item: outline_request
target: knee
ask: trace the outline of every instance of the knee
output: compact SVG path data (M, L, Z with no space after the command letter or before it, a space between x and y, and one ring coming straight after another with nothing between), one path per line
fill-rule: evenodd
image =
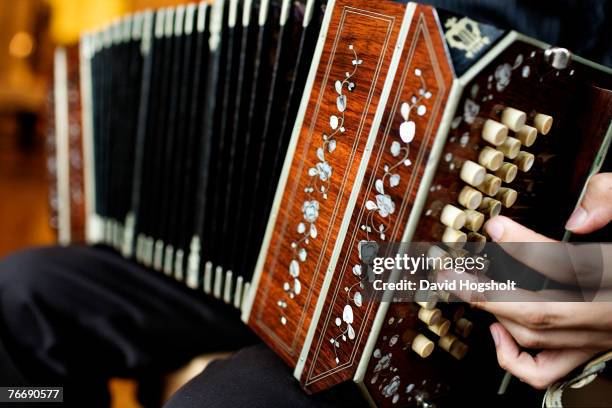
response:
M199 375L193 379L177 392L166 404L163 408L193 408L204 406L214 408L231 407L264 407L311 408L315 406L324 407L324 404L315 405L315 401L302 392L288 367L264 345L257 345L242 350L226 359L214 361Z
M45 287L45 283L50 277L49 271L55 257L55 248L36 248L15 253L1 260L0 261L0 296L4 300L27 294L32 294L41 290Z
M64 272L62 266L69 255L60 247L43 247L18 252L0 260L0 316L4 318L5 325L18 322L32 314L34 310L44 306L48 306L58 299L66 295L66 291L61 289L60 285Z
M43 333L37 319L39 304L45 304L49 293L44 290L51 277L48 273L51 264L52 248L41 248L18 252L0 260L0 338L18 350L18 356L27 346L27 350L38 350Z

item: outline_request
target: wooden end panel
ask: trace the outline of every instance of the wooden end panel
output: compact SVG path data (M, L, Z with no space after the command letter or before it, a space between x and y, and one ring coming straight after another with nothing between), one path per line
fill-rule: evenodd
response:
M69 133L69 153L70 201L70 233L71 243L85 243L85 196L83 158L82 122L80 76L80 51L78 45L67 47L68 61L68 85L69 121L68 125Z
M309 392L316 392L353 378L372 328L379 303L367 300L362 292L360 263L358 246L360 241L401 242L446 105L453 80L453 72L447 57L434 10L427 6L417 6L414 11L385 112L351 220L333 278L301 378L302 384Z
M286 182L277 198L279 209L272 214L264 247L267 251L264 259L260 261L255 277L257 284L248 321L249 326L293 368L296 364L318 300L326 273L335 267L330 262L335 247L343 235L341 225L351 205L349 198L356 183L359 169L366 154L366 147L405 11L406 5L390 2L373 2L365 0L341 0L329 5L328 29L301 130L292 142L295 150L289 167L285 166Z

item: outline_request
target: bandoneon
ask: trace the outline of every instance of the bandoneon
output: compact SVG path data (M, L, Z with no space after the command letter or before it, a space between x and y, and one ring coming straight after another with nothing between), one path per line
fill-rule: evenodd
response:
M498 388L502 378L488 336L488 317L460 303L445 303L445 293L433 293L430 302L394 303L373 301L364 296L360 246L362 242L443 242L454 248L487 241L483 222L501 213L548 236L563 239L563 225L577 203L587 179L602 161L611 138L609 127L612 114L611 71L560 48L453 13L412 2L355 0L215 0L129 15L101 29L83 34L78 48L59 49L56 53L53 121L55 185L54 200L62 243L78 242L82 235L89 244L107 244L131 259L238 308L243 319L292 369L306 392L314 393L353 380L373 405L425 407L454 393L485 387Z

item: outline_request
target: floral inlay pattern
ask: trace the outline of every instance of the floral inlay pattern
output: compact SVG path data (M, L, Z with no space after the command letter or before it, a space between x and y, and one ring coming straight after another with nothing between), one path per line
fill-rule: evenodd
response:
M327 158L334 153L337 147L339 137L346 132L345 123L345 114L348 107L348 98L347 93L353 92L356 86L352 80L363 61L359 57L354 47L351 43L348 47L353 55L351 72L347 71L343 80L336 80L333 85L337 94L336 101L337 114L329 115L329 131L321 134L321 143L316 150L316 157L318 161L315 166L307 170L310 181L304 191L307 197L302 204L302 219L298 224L296 229L298 237L291 245L293 252L292 259L289 266L289 278L283 283L283 289L288 298L278 300L277 304L281 311L280 320L283 325L287 325L287 317L284 312L288 305L288 299L293 299L301 293L302 285L300 278L300 267L308 258L308 247L311 241L317 239L318 235L316 224L322 203L328 199L333 173L333 168Z
M370 234L376 232L382 241L386 240L384 219L395 212L396 205L384 187L391 189L399 186L401 179L398 169L403 165L407 167L411 166L410 153L410 145L416 134L416 123L410 118L413 113L421 117L426 114L427 108L424 102L432 97L432 93L428 90L420 69L416 68L413 74L420 79L421 85L417 94L411 96L410 101L402 103L400 111L403 121L399 129L399 140L394 140L389 147L390 152L395 159L393 165L385 164L383 169L385 173L375 183L376 194L374 198L365 202L368 215L361 229L365 232L367 241L372 240ZM384 220L376 228L374 220L376 214Z
M372 241L386 241L387 224L389 216L395 213L396 205L389 191L400 186L402 180L399 170L403 167L409 167L413 164L410 158L410 145L414 139L417 130L417 126L413 119L414 115L423 116L427 113L427 102L433 95L428 89L421 70L416 68L413 75L421 82L418 91L411 96L409 101L402 103L400 110L402 120L397 137L392 139L388 148L394 162L384 164L381 178L377 178L374 185L375 191L371 192L372 196L366 201L365 206L367 212L363 223L360 227L363 237L356 248L361 262L366 264L372 256L376 256L378 245ZM336 364L341 364L337 352L343 342L355 340L355 331L352 325L354 318L353 307L361 308L363 304L363 296L359 289L363 289L362 279L364 275L361 264L355 264L352 269L354 280L353 284L344 288L346 300L342 316L335 317L335 325L342 330L339 334L329 339L334 348Z
M377 384L379 391L384 398L391 398L391 403L396 404L402 396L402 390L400 389L402 382L398 368L394 364L393 357L393 353L399 354L408 352L408 346L404 346L400 340L400 334L395 334L389 338L385 336L382 338L384 349L376 348L372 355L373 359L376 363L370 383L373 385ZM399 330L403 318L390 317L386 323L390 326ZM416 385L410 384L405 388L404 393L409 395L413 390Z

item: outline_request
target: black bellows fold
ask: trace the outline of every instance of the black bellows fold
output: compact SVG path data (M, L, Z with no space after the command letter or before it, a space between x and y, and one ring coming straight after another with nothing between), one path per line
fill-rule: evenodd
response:
M98 45L90 56L93 136L93 172L95 183L95 213L103 225L102 241L145 264L240 307L243 290L251 279L263 240L276 189L306 83L324 12L324 3L312 1L216 1L215 5L195 4L159 10L130 17L98 35Z

